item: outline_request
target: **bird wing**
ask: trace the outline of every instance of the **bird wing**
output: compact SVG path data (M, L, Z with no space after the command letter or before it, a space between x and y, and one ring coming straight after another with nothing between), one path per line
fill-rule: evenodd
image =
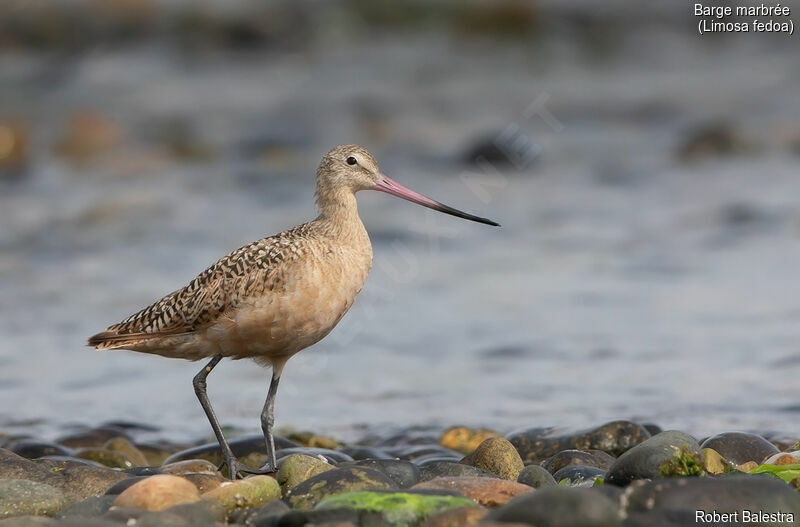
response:
M117 324L110 326L107 330L88 338L88 345L103 349L120 347L153 338L191 333L212 323L221 315L236 305L243 296L259 294L280 285L281 278L277 268L291 250L293 237L290 231L269 238L265 238L231 252L204 271L183 288L169 294Z

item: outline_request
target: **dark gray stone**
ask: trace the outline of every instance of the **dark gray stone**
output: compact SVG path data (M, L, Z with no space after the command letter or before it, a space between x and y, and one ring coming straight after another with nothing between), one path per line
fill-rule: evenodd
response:
M150 476L132 476L117 482L107 489L105 493L107 495L118 495L133 485L148 478Z
M390 454L401 459L412 461L424 456L435 455L455 458L459 460L463 458L463 454L435 444L428 444L424 445L406 445L384 449Z
M547 459L540 464L552 474L568 466L581 466L594 467L606 470L614 463L615 458L602 451L587 452L572 449L562 451Z
M359 466L373 469L383 473L393 480L399 488L408 488L419 482L420 476L420 469L413 463L405 460L385 459L369 459L340 464L338 468L345 468L348 466Z
M61 510L67 503L63 493L53 486L42 483L20 479L0 479L0 517L7 517L29 515L53 515Z
M537 488L543 487L556 486L557 484L551 473L541 466L539 465L528 465L521 471L517 481L532 487Z
M356 445L347 445L338 450L350 456L356 461L370 459L394 459L394 456L391 455L382 448Z
M514 522L525 523L542 527L615 527L620 525L617 507L609 498L593 489L583 488L548 487L514 498L506 504L492 511L486 516L486 520L502 522Z
M553 477L560 485L563 479L567 479L570 485L591 485L596 479L605 477L606 471L597 467L579 466L567 466L556 472Z
M448 461L436 461L420 467L420 482L428 481L438 477L458 477L462 476L479 477L485 477L496 478L496 475L488 471L479 468Z
M550 428L535 428L518 431L507 436L508 440L515 446L526 464L536 463L554 455L563 450L575 449L586 451L594 449L606 452L614 456L618 456L651 436L642 425L628 421L613 421L595 428L576 431L566 431Z
M97 518L103 516L110 508L113 502L116 498L116 495L103 495L101 496L91 496L82 501L68 505L59 512L56 516L59 518Z
M744 475L731 476L694 478L675 478L661 479L630 487L625 494L626 511L632 518L633 525L649 525L642 520L647 517L653 520L660 518L664 525L675 526L697 525L696 511L724 513L739 513L735 522L715 522L719 525L778 526L795 527L800 517L800 493L782 481L768 476ZM744 510L756 512L792 514L794 521L789 522L785 515L783 521L747 522L743 517Z
M740 432L725 432L706 439L701 446L703 448L711 448L717 451L726 460L738 465L751 461L761 464L765 459L779 451L775 446L764 438L755 434Z
M234 524L240 524L248 526L258 525L262 525L280 517L291 510L289 506L282 500L273 500L259 507L239 509L233 512L229 519L229 523Z
M7 445L6 448L20 456L29 459L35 459L47 456L71 456L73 452L72 450L56 443L33 440L19 440Z
M668 460L672 458L686 445L687 452L700 455L700 446L694 438L682 432L676 431L665 431L632 448L617 459L609 469L605 478L606 483L618 485L626 485L635 479L654 478L659 476L660 467Z
M331 470L315 475L292 488L286 494L284 498L292 508L306 510L311 508L319 502L327 497L347 492L363 490L397 489L395 482L384 474L372 469L361 467L349 467Z
M302 454L317 457L322 456L331 464L336 465L339 463L355 461L352 457L340 451L322 448L300 447L284 448L276 452L277 461L293 454Z

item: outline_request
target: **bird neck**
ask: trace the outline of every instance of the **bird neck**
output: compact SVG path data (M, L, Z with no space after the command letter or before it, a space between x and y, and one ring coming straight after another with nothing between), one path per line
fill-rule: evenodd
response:
M353 191L349 189L326 189L317 191L316 200L317 206L320 212L318 220L328 223L334 230L343 232L350 229L363 230L363 225L358 215L357 203L355 195Z

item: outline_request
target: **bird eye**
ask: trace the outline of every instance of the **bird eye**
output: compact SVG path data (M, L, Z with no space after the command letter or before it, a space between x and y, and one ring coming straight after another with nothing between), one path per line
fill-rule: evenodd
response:
M347 164L350 165L354 165L357 163L357 159L353 156L349 156L346 160Z

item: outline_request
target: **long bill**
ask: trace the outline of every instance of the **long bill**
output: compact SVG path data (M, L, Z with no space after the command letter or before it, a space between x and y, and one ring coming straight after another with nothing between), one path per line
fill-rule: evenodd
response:
M379 180L373 188L374 189L410 201L437 211L473 221L493 226L500 226L500 224L486 218L475 216L456 209L443 204L418 193L396 182L385 175L381 174Z

